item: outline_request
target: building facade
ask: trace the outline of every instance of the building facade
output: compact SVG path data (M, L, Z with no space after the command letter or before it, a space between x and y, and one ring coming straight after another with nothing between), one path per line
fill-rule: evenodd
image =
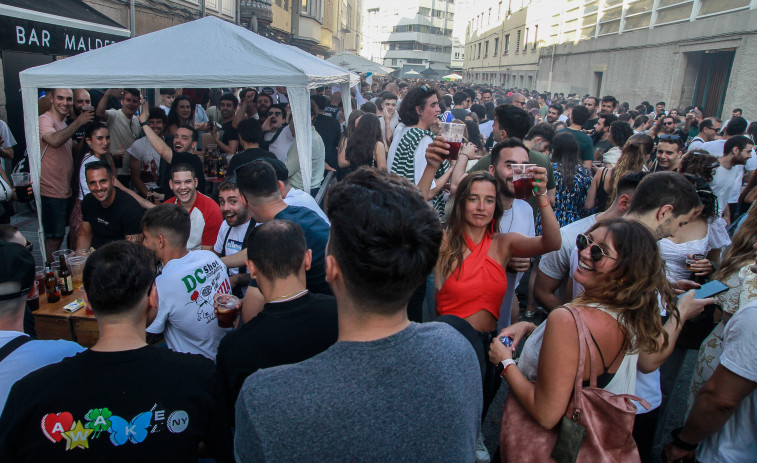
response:
M752 96L753 83L757 83L757 64L750 53L757 48L757 0L504 0L487 2L469 22L464 75L467 81L557 92L613 96L634 106L645 100L652 102L665 101L668 107L702 106L706 116L728 117L733 108L741 107L749 120L757 118L757 103ZM518 4L502 13L496 8Z
M452 63L452 30L454 22L455 5L453 0L365 0L364 5L364 23L361 55L391 68L399 69L406 65L420 66L424 68L432 68L440 73L447 73Z

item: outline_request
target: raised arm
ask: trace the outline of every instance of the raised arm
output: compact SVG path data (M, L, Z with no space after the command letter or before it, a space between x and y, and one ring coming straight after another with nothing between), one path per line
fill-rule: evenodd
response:
M533 184L536 190L535 193L537 204L541 213L542 223L542 235L537 237L528 237L515 233L508 233L505 238L509 256L520 257L535 257L559 249L561 244L561 236L558 222L552 209L550 201L547 195L547 190L546 169L541 167L532 167L534 174L534 180Z
M44 142L53 147L59 147L68 141L80 127L89 123L94 119L94 110L82 111L80 115L69 125L64 129L57 131L51 131L44 133L41 137Z
M585 201L584 207L586 210L590 210L594 208L596 204L596 195L600 180L603 172L605 168L600 168L596 173L593 178Z
M148 140L158 154L170 164L172 160L173 150L167 145L163 139L152 130L148 124L144 124L142 128ZM140 123L146 123L149 116L145 103L140 115Z
M112 88L106 91L101 98L98 103L95 114L100 118L107 121L107 116L106 112L109 99L112 96L121 100L123 92L121 89Z

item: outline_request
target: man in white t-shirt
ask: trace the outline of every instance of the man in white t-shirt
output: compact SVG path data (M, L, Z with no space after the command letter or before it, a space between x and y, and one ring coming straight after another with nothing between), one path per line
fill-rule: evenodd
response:
M295 139L293 129L293 127L285 126L286 112L283 105L277 104L271 106L268 110L268 115L262 123L263 136L264 142L261 147L273 153L280 161L286 161L288 151Z
M744 166L751 156L751 152L754 145L750 139L742 135L738 135L728 138L723 145L723 155L719 158L720 166L718 167L711 183L713 193L717 196L718 202L719 214L723 216L728 221L730 217L728 205L733 190L737 189L736 196L741 193L741 185L743 176ZM709 145L707 143L702 146Z
M132 186L144 197L149 197L150 191L158 189L159 168L161 157L150 142L147 136L145 136L136 140L126 151L130 157L130 166ZM151 108L149 114L147 122L152 130L161 138L164 134L164 130L167 123L167 117L161 108ZM164 194L153 192L153 197L159 201L163 199Z
M157 316L146 330L148 334L156 335L163 334L169 349L180 352L200 354L214 361L220 340L230 329L220 328L215 317L213 298L216 293L231 293L231 288L226 267L214 253L209 251L187 251L187 244L191 227L189 214L183 207L172 204L162 204L147 211L143 217L144 245L155 253L163 265L162 273L155 280L159 304Z
M10 170L11 162L14 153L13 148L17 143L13 135L10 131L8 126L4 121L0 120L0 167L3 167L2 163L5 162L5 170Z
M140 134L140 122L136 114L141 102L141 94L139 90L134 88L109 89L99 101L95 114L106 122L111 136L111 153L117 166L117 177L125 187L129 187L131 179L129 155L125 152L136 140ZM110 96L120 98L122 109L106 109Z
M220 258L238 253L245 248L245 237L251 224L255 226L247 209L244 200L235 183L227 180L219 184L219 207L224 220L221 224L213 250ZM229 268L229 279L234 292L242 296L249 283L250 276L245 265Z
M175 98L176 94L176 89L169 88L163 88L159 90L161 101L160 107L164 112L167 117L169 112Z
M682 461L695 456L697 461L708 462L740 462L755 461L757 451L757 303L751 303L738 311L729 322L723 334L723 353L713 374L700 390L683 428L673 431L673 442L664 447L668 461Z

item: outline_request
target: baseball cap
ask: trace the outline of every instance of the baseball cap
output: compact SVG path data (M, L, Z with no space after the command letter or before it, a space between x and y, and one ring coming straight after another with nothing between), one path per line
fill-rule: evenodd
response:
M15 243L0 241L0 284L4 283L15 282L20 283L20 290L9 294L0 294L0 300L8 300L16 298L29 293L35 280L35 261L30 251L22 245Z

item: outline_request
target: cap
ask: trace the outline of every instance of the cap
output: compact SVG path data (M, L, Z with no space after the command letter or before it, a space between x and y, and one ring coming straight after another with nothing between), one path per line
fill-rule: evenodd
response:
M29 293L35 280L35 261L30 251L22 245L15 243L0 241L0 283L16 282L20 283L20 290L10 294L0 294L0 300L10 300Z

